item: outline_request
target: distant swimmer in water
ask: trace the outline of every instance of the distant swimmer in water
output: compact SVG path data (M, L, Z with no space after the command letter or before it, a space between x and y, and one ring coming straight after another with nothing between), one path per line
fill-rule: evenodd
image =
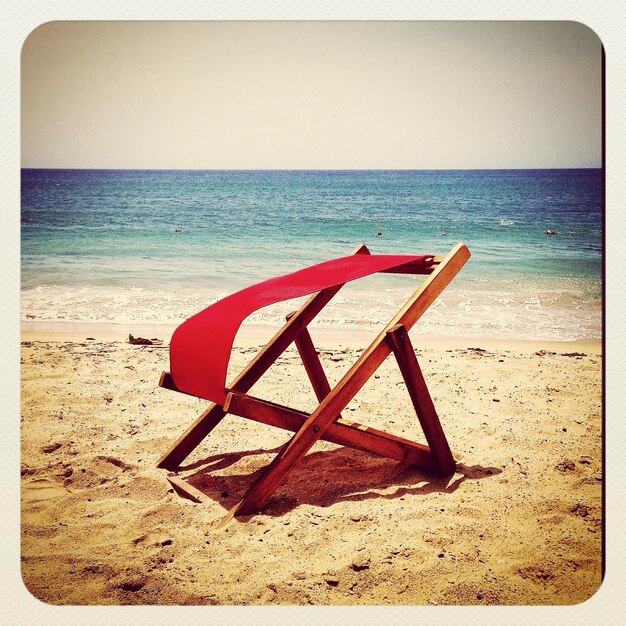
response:
M441 232L440 230L440 235L443 236L447 236L447 233L446 232L442 230Z
M548 235L556 235L556 232L552 231L554 230L549 229L547 230L546 230L545 234Z
M175 226L174 232L178 233L181 232L182 229L178 226L176 228Z
M382 236L382 232L379 230L376 235L377 236Z

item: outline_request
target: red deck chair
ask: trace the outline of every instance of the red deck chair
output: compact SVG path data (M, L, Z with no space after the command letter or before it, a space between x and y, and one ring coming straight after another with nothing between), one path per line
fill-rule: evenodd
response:
M408 331L428 308L471 256L466 246L458 242L446 256L420 255L372 255L364 245L358 246L351 255L328 261L248 287L221 300L185 321L174 331L170 346L170 371L162 374L159 386L209 400L213 402L158 461L158 467L174 471L224 417L229 413L295 432L226 518L258 512L266 503L286 475L319 438L417 466L437 475L452 475L456 467L409 338ZM331 390L312 342L307 326L344 284L374 272L385 272L427 275L424 280L338 383ZM395 355L428 445L424 445L344 420L340 413L391 352ZM247 395L248 391L294 340L319 403L311 414ZM255 310L266 305L307 294L313 294L297 311L289 315L286 323L232 382L226 386L227 367L235 335L242 321ZM196 489L174 475L168 478L178 492L198 501Z

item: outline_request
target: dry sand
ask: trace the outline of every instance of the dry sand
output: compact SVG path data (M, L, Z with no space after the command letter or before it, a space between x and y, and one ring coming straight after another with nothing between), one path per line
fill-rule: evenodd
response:
M176 495L167 480L167 472L154 467L159 457L206 406L206 402L157 387L160 373L168 368L167 336L163 347L133 346L112 332L22 334L21 358L22 425L21 483L22 577L31 594L50 604L402 605L455 604L533 605L578 603L590 597L600 586L602 563L602 360L600 344L557 344L485 341L434 341L411 336L451 447L459 462L455 476L437 481L414 467L320 442L291 473L262 513L216 527L289 433L229 415L183 464L179 475L204 492L206 501L197 504ZM424 441L396 364L390 357L344 412L345 417L412 439ZM253 389L254 394L302 409L312 409L316 404L296 351L291 348ZM358 355L356 336L338 346L337 335L316 333L314 337L331 383L338 379ZM249 336L240 339L231 361L235 372L253 356L260 342Z

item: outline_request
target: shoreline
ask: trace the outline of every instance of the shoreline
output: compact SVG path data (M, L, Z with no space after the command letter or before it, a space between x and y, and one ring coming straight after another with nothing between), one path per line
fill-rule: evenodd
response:
M170 324L138 325L131 327L119 324L72 323L22 323L20 330L20 341L45 341L68 342L84 341L89 337L99 341L122 342L126 343L129 333L136 337L157 338L163 341L163 346L169 344L176 325ZM523 353L544 350L556 352L582 352L595 355L603 355L603 342L599 339L560 341L545 339L505 339L497 338L421 335L412 329L411 339L415 348L457 349L470 347L497 350L511 350ZM310 327L309 330L316 345L326 348L345 347L353 348L366 347L376 336L377 332L370 330L317 327ZM243 325L235 337L234 348L247 348L263 345L277 332L278 328L273 326Z
M455 289L437 299L416 328L416 334L431 336L475 337L528 340L545 339L555 341L602 340L601 302L582 302L578 296L552 293L547 299L534 292L525 295L505 292L497 293ZM56 295L43 293L33 297L21 298L20 321L22 330L68 330L77 329L81 332L104 331L138 334L152 332L170 335L179 324L226 294L209 294L190 289L176 293L167 293L129 290L122 294L91 292L69 289ZM406 299L412 289L385 289L381 291L371 287L355 291L354 286L347 286L342 296L329 304L324 313L310 324L311 329L345 329L348 333L376 332L391 318ZM250 334L251 327L275 327L282 325L285 316L299 306L299 301L286 301L254 311L244 322L242 332Z

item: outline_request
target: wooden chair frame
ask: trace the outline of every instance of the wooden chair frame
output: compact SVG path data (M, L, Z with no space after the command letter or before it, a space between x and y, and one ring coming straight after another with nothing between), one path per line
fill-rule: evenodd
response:
M427 275L420 285L335 386L331 389L310 336L307 326L343 285L323 289L315 293L296 311L287 317L287 322L231 383L223 405L211 404L163 455L157 463L157 467L175 471L181 463L218 424L229 413L290 431L295 433L246 492L242 499L229 513L226 518L259 512L288 473L319 439L358 449L416 466L440 476L453 475L456 466L411 343L408 332L454 277L471 255L464 243L457 243L446 256L435 256L428 267L407 265L387 271L398 273L418 273ZM340 414L356 394L392 351L397 361L428 445L417 443L371 428L344 420ZM251 396L247 392L261 377L293 341L296 345L319 403L311 414ZM197 490L183 480L169 479L176 489L196 501L200 500ZM178 391L169 373L163 372L159 383L161 387ZM362 243L351 254L369 253Z

